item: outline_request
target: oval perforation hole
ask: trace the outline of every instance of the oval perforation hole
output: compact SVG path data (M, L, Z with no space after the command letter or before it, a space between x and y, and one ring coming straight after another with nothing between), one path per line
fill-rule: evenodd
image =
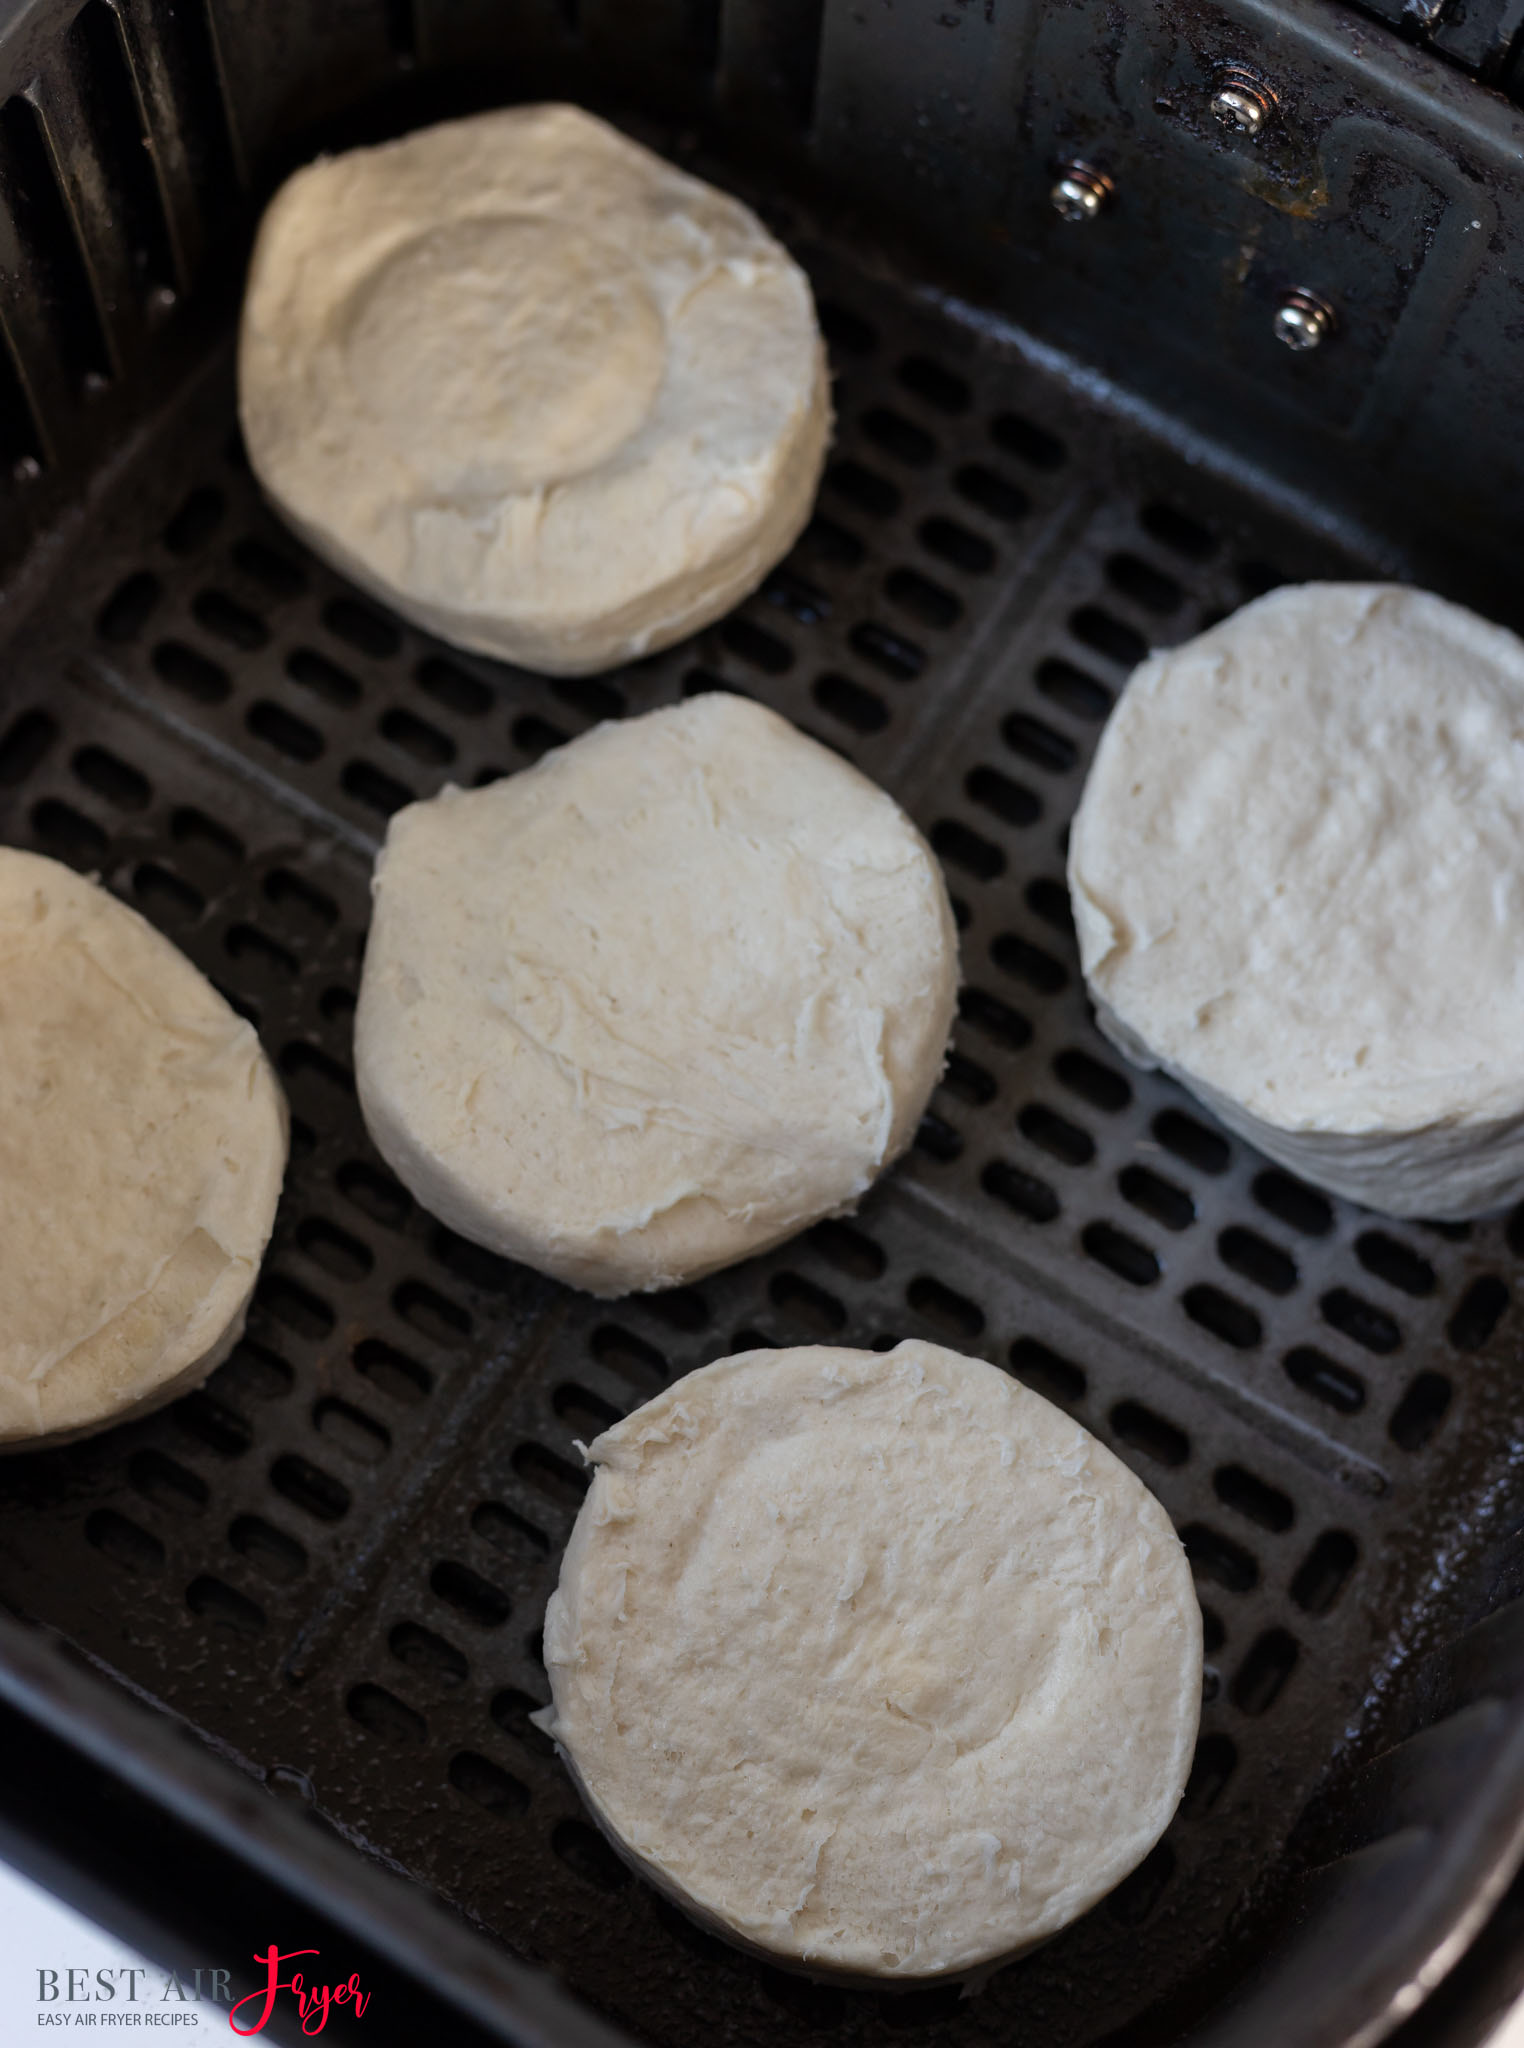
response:
M886 407L875 407L863 416L862 425L868 437L893 458L911 467L926 467L937 457L938 449L934 437L904 416Z
M629 1872L601 1835L581 1821L565 1819L556 1824L551 1836L552 1850L574 1875L595 1889L607 1894L620 1892L629 1881Z
M386 1689L372 1683L363 1683L352 1688L346 1699L346 1711L367 1732L398 1745L417 1746L427 1741L428 1729L424 1717Z
M444 708L457 716L476 718L484 716L492 707L494 699L492 689L477 676L449 661L432 656L420 663L414 673L414 680L421 690Z
M981 1186L985 1192L1016 1213L1035 1223L1044 1224L1055 1220L1062 1209L1054 1190L1038 1177L1001 1159L987 1163L981 1174Z
M966 985L958 993L958 1010L960 1018L990 1039L1010 1050L1018 1050L1029 1044L1032 1034L1031 1025L1023 1015L986 991Z
M846 568L855 567L863 560L866 550L858 537L835 521L818 513L809 521L797 546L824 561Z
M1253 1553L1206 1524L1192 1523L1180 1531L1181 1542L1194 1571L1231 1592L1244 1593L1252 1590L1259 1582L1259 1567Z
M391 1437L385 1426L350 1404L330 1395L319 1400L312 1409L314 1426L340 1454L358 1463L372 1465L380 1463L390 1451Z
M1113 1407L1110 1416L1111 1429L1119 1440L1166 1467L1178 1467L1187 1461L1190 1449L1189 1438L1185 1432L1136 1400L1126 1400Z
M382 1340L368 1337L356 1345L351 1359L356 1371L387 1398L401 1404L414 1406L426 1399L432 1390L434 1380L425 1367Z
M926 665L926 653L918 644L892 629L873 621L865 621L853 627L848 637L853 651L892 680L909 683L919 677Z
M971 799L1008 825L1022 827L1032 824L1042 817L1043 806L1038 796L1024 785L987 766L980 766L972 770L965 779L965 790Z
M99 746L86 746L75 753L72 763L73 773L87 788L117 808L129 811L146 810L152 795L151 785L144 775L114 754ZM19 779L7 771L6 751L15 732L15 727L5 741L0 743L0 782Z
M202 1388L174 1403L172 1414L179 1430L196 1444L220 1457L231 1459L244 1455L253 1443L253 1432L246 1419L207 1388Z
M295 1382L294 1371L287 1361L266 1347L244 1339L238 1343L217 1374L215 1383L222 1391L236 1393L239 1397L264 1402L277 1400L289 1394Z
M1356 1414L1366 1403L1366 1387L1358 1375L1312 1346L1299 1346L1288 1352L1283 1361L1285 1372L1300 1389L1341 1414Z
M1001 732L1005 743L1025 759L1051 773L1069 773L1077 764L1078 750L1071 741L1041 720L1018 712L1009 714L1002 723Z
M786 673L794 664L794 652L784 640L747 618L731 618L720 629L720 638L726 649L748 665L767 675L775 676Z
M220 590L208 589L198 593L192 602L191 611L198 624L206 631L243 652L257 651L266 645L270 637L268 628L257 615Z
M1320 1236L1328 1234L1333 1228L1334 1214L1331 1204L1320 1194L1279 1170L1272 1169L1257 1174L1250 1189L1256 1202L1275 1218L1303 1235Z
M181 806L171 816L171 834L181 853L182 865L188 857L199 866L211 865L219 871L218 880L223 880L246 861L246 850L239 838L224 826L192 807Z
M345 1198L375 1223L392 1230L400 1229L411 1213L412 1203L410 1195L391 1175L364 1162L353 1161L344 1163L336 1175L336 1184Z
M414 790L364 759L356 758L346 764L340 776L341 785L345 792L367 808L388 817L414 800Z
M1072 1406L1084 1399L1087 1386L1086 1376L1082 1368L1035 1338L1025 1337L1013 1341L1008 1353L1008 1362L1014 1374L1036 1393L1063 1406Z
M913 1142L918 1151L938 1164L951 1164L961 1157L964 1148L962 1135L944 1119L928 1110L919 1121Z
M807 1279L791 1272L782 1272L773 1276L768 1287L769 1298L777 1308L800 1326L822 1336L838 1334L845 1326L847 1319L845 1307L836 1297Z
M1412 1381L1392 1417L1389 1426L1389 1436L1403 1451L1415 1452L1425 1447L1437 1433L1451 1405L1453 1392L1450 1382L1438 1373L1426 1371L1418 1374Z
M854 1225L838 1219L827 1219L808 1230L806 1242L839 1271L858 1281L872 1281L882 1276L887 1262L881 1247Z
M1074 935L1073 918L1067 890L1064 884L1050 877L1038 876L1029 882L1024 893L1029 906L1049 927L1071 939Z
M1023 490L1000 473L979 463L959 467L952 477L953 487L965 500L987 516L1004 524L1013 524L1025 517L1031 509L1031 500Z
M1000 446L1031 467L1048 472L1057 470L1067 461L1067 449L1063 441L1051 432L1022 416L1007 412L999 415L991 422L991 438Z
M1296 1605L1310 1615L1321 1616L1331 1611L1341 1596L1358 1560L1358 1547L1353 1537L1342 1530L1329 1530L1321 1534L1291 1580L1290 1595Z
M704 1329L710 1321L710 1309L704 1297L695 1288L671 1288L642 1297L640 1307L671 1328L691 1334Z
M1151 537L1175 553L1193 561L1208 561L1219 549L1218 537L1202 522L1172 506L1158 501L1143 507L1139 523Z
M170 552L179 556L186 556L203 547L221 525L225 510L225 502L221 492L211 486L203 486L192 491L171 518L163 532L164 544Z
M1095 1155L1095 1142L1087 1131L1039 1102L1023 1107L1017 1118L1018 1128L1029 1141L1067 1165L1079 1167L1089 1164Z
M1382 1231L1368 1229L1355 1239L1355 1251L1361 1265L1373 1276L1415 1298L1423 1298L1435 1292L1437 1280L1432 1264L1409 1247Z
M1235 1349L1246 1350L1259 1346L1263 1337L1263 1326L1257 1313L1245 1304L1209 1283L1198 1283L1186 1289L1182 1297L1182 1305L1192 1321Z
M521 1553L527 1549L542 1554L549 1554L550 1537L528 1518L499 1502L489 1501L480 1504L472 1514L472 1532L496 1549L512 1555Z
M995 549L986 539L955 520L945 517L935 517L924 521L918 530L918 538L925 548L939 559L968 574L986 574L993 568L997 558Z
M368 607L350 598L334 598L324 606L322 614L324 624L329 631L352 647L372 658L383 659L393 655L401 645L401 634L390 621Z
M139 636L163 594L163 587L158 578L145 570L132 573L120 583L101 607L96 620L96 630L100 637L112 644L126 644Z
M907 1285L905 1297L908 1305L920 1316L965 1340L975 1339L983 1331L985 1320L983 1311L971 1300L930 1276L918 1276Z
M644 1394L663 1387L670 1374L669 1364L661 1352L638 1336L614 1325L602 1325L590 1337L590 1349L595 1360Z
M482 1291L493 1293L507 1293L518 1283L522 1270L511 1261L461 1237L443 1225L437 1225L431 1234L430 1248L433 1255L453 1276Z
M761 587L761 595L766 602L801 624L808 625L818 624L830 617L832 609L831 601L824 591L792 569L781 567L773 571Z
M156 1576L163 1572L166 1561L165 1547L158 1538L115 1510L102 1509L92 1512L86 1521L84 1533L88 1542L114 1563L141 1576Z
M1081 1245L1087 1256L1132 1286L1145 1287L1157 1283L1161 1273L1160 1261L1150 1248L1109 1222L1099 1220L1086 1225L1081 1234Z
M539 1756L550 1757L554 1755L554 1743L532 1720L531 1716L540 1711L543 1704L516 1687L507 1687L495 1694L489 1705L489 1716L496 1725L526 1749Z
M1498 1276L1484 1275L1474 1280L1463 1295L1447 1326L1447 1339L1456 1350L1467 1353L1479 1350L1488 1342L1509 1305L1510 1295L1507 1287Z
M1195 1204L1190 1194L1175 1183L1145 1167L1129 1164L1118 1176L1119 1191L1131 1205L1172 1231L1181 1232L1193 1223L1196 1215Z
M1132 602L1157 615L1166 616L1179 610L1185 595L1178 582L1135 555L1123 552L1110 557L1106 564L1106 574L1113 587Z
M207 1485L199 1476L157 1450L145 1449L133 1455L128 1467L128 1476L135 1490L157 1507L178 1515L199 1515L205 1508L210 1497Z
M229 928L224 935L224 947L230 958L266 976L287 980L294 979L299 971L299 961L290 950L252 925L240 923Z
M320 1521L336 1522L347 1513L351 1502L349 1490L342 1482L298 1454L288 1453L278 1458L271 1467L271 1483L282 1496Z
M1069 622L1070 630L1076 639L1122 668L1130 670L1146 657L1148 650L1147 642L1137 631L1098 606L1085 606L1072 613Z
M1297 1287L1299 1276L1295 1264L1285 1252L1252 1230L1239 1226L1232 1226L1221 1233L1218 1240L1218 1252L1224 1263L1233 1271L1276 1296L1287 1296Z
M95 822L70 806L55 799L47 799L34 808L31 821L36 837L56 857L82 870L103 866L109 842L107 835Z
M374 1258L369 1248L358 1239L322 1218L308 1218L297 1227L297 1241L303 1252L326 1271L341 1280L351 1281L364 1277L373 1269Z
M1074 1048L1059 1053L1053 1060L1053 1071L1064 1086L1096 1108L1110 1114L1116 1114L1128 1107L1132 1100L1132 1086L1121 1074L1085 1053Z
M220 665L180 642L169 639L156 645L151 656L151 664L156 674L171 687L196 702L207 705L222 703L232 694L231 678Z
M1187 1820L1201 1819L1214 1807L1226 1788L1237 1766L1238 1756L1236 1747L1227 1735L1215 1731L1202 1736L1198 1742L1190 1776L1182 1799L1180 1811Z
M900 382L915 396L939 411L953 416L968 411L972 398L970 388L964 379L930 358L913 356L905 359L899 366L897 374Z
M826 474L826 484L862 512L877 518L886 518L897 512L901 503L901 493L895 485L875 472L854 461L846 460L832 464Z
M1324 1295L1320 1303L1321 1313L1330 1325L1367 1350L1378 1355L1388 1355L1396 1350L1401 1342L1400 1326L1383 1311L1346 1288L1337 1288Z
M831 717L865 736L879 731L890 721L889 709L877 694L841 675L826 673L815 680L811 693L817 705Z
M292 870L281 867L271 871L263 881L263 893L287 923L298 928L321 931L337 923L340 911L332 898Z
M292 1083L312 1079L321 1082L325 1088L351 1095L355 1089L354 1077L350 1069L320 1048L301 1039L287 1042L281 1051L278 1062L282 1072Z
M500 1816L514 1816L527 1811L530 1794L522 1782L494 1763L474 1752L462 1751L453 1756L448 1767L448 1778L452 1787L484 1810Z
M469 1664L464 1654L444 1638L415 1622L405 1621L395 1625L389 1632L388 1647L391 1654L398 1662L425 1679L449 1688L461 1685L469 1675Z
M929 835L931 845L941 860L984 882L995 880L1006 870L1006 856L1002 849L966 825L956 820L942 819L934 824Z
M962 602L943 586L913 570L901 567L891 572L885 582L885 590L891 601L920 622L938 630L947 630L957 623L963 612Z
M464 1563L454 1560L441 1560L431 1571L429 1583L434 1595L475 1626L489 1629L500 1626L510 1617L511 1605L507 1594Z
M877 332L865 318L831 300L819 299L816 306L817 316L822 333L834 349L861 356L871 354L877 346Z
M1290 1528L1294 1519L1294 1505L1287 1495L1238 1464L1220 1467L1213 1475L1213 1487L1217 1497L1224 1504L1272 1533L1281 1533Z
M260 539L250 536L239 540L230 551L236 567L270 596L278 600L286 600L301 594L307 588L307 579L300 567L288 556Z
M314 650L300 646L288 655L285 666L287 677L323 702L338 708L346 708L358 702L363 694L360 683L340 666Z
M575 1383L567 1382L557 1387L552 1396L552 1406L555 1413L581 1440L589 1441L622 1419L622 1411L602 1397Z
M133 891L147 915L156 923L186 923L198 919L205 911L206 901L199 891L164 866L154 862L143 862L133 871Z
M978 1106L992 1101L997 1092L997 1084L993 1076L974 1061L955 1051L947 1055L946 1067L939 1085L961 1101Z
M1109 714L1115 695L1109 687L1074 664L1053 656L1040 663L1035 674L1036 687L1049 700L1074 717L1092 722L1102 722Z
M270 700L261 699L250 707L246 720L247 729L286 758L304 764L314 762L324 752L324 739L316 728Z
M210 1575L202 1575L193 1580L186 1590L186 1604L193 1613L224 1632L250 1637L261 1634L267 1625L264 1610L251 1598Z
M1268 1711L1282 1693L1298 1661L1298 1645L1284 1629L1272 1628L1262 1633L1251 1646L1234 1680L1231 1694L1235 1704L1246 1715L1257 1717Z
M998 968L1044 995L1058 994L1068 985L1069 975L1064 965L1043 949L1012 931L996 934L990 946L990 957Z
M308 1556L304 1546L293 1537L257 1515L240 1515L229 1528L229 1541L232 1547L266 1578L277 1584L289 1584L304 1575L308 1567Z
M410 1280L401 1284L394 1292L393 1305L401 1319L429 1340L442 1346L455 1347L467 1342L472 1329L472 1318L466 1310L420 1281Z
M1231 1151L1226 1139L1183 1112L1172 1109L1161 1112L1153 1119L1152 1134L1164 1148L1190 1166L1214 1176L1224 1173L1231 1162Z
M517 1447L511 1459L514 1471L545 1498L564 1508L579 1508L590 1480L589 1474L536 1443L530 1442Z

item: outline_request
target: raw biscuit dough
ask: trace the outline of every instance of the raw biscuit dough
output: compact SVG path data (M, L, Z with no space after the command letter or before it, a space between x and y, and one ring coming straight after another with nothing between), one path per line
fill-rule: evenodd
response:
M412 620L460 645L553 673L584 673L662 648L718 616L758 584L803 528L815 495L831 423L826 365L809 286L798 266L746 208L570 105L537 105L482 114L308 165L281 187L262 221L246 291L239 354L239 408L251 463L272 500L315 550Z
M917 1341L886 1354L823 1347L743 1353L694 1372L597 1438L586 1453L595 1471L547 1611L544 1642L554 1704L543 1716L605 1833L660 1888L728 1936L816 1973L891 1980L963 1973L1007 1959L1052 1936L1122 1879L1156 1842L1178 1806L1193 1756L1202 1684L1202 1623L1185 1554L1161 1505L1126 1467L1073 1420L992 1365Z
M781 1240L822 1215L850 1207L909 1141L941 1069L956 1003L956 935L941 873L925 842L889 796L771 711L718 691L584 735L525 772L471 793L452 788L393 817L379 862L354 1038L361 1107L377 1147L422 1203L465 1237L600 1295L661 1287L697 1277Z
M65 1442L161 1405L202 1382L237 1341L275 1212L288 1148L285 1101L253 1031L172 944L104 890L51 859L0 848L0 1451Z
M1519 1197L1524 1181L1524 642L1431 593L1391 585L1317 584L1277 590L1186 645L1155 654L1134 673L1102 738L1070 836L1069 879L1083 966L1103 1031L1137 1064L1162 1066L1261 1151L1308 1181L1395 1216L1470 1218Z

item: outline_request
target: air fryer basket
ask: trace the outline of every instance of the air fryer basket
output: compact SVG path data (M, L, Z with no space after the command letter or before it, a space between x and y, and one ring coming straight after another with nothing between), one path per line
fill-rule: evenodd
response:
M11 8L0 33L1 542L0 836L98 873L177 941L258 1026L293 1102L292 1171L246 1339L202 1394L71 1450L0 1462L0 1691L10 1754L34 1759L0 1795L0 1838L36 1855L93 1854L78 1790L104 1772L159 1830L195 1825L249 1897L307 1901L508 2039L565 2045L613 2038L499 1957L547 1967L612 2026L646 2042L1171 2043L1353 2048L1394 2026L1453 1961L1512 1876L1524 1840L1524 1610L1513 1606L1524 1505L1516 1220L1394 1227L1271 1171L1167 1082L1125 1070L1088 1018L1063 889L1063 836L1098 729L1133 663L1285 578L1399 575L1522 621L1506 545L1524 507L1517 352L1521 115L1436 59L1320 2L1117 9L877 0L352 0L343 7L251 0ZM1106 1904L974 1998L818 1989L729 1952L636 1883L604 1847L528 1715L546 1696L538 1626L583 1484L573 1446L681 1373L737 1347L822 1339L880 1346L914 1333L990 1357L1074 1412L1138 1470L1175 1516L1198 1574L1209 1649L1201 1740L1185 1803L1164 1841ZM375 845L399 804L515 771L593 723L717 687L766 700L896 792L937 847L958 904L966 981L953 1058L911 1155L859 1212L693 1289L600 1305L468 1246L418 1211L368 1146L348 1046ZM262 507L234 430L230 330L251 219L283 169L310 151L474 105L556 93L594 104L760 207L812 270L837 374L838 439L815 522L759 594L694 642L606 677L557 682L447 650L355 595ZM1230 138L1204 109L1229 64L1274 86L1268 138ZM1278 295L1300 286L1336 308L1327 350L1294 357L1270 332ZM1059 221L1047 189L1071 158L1107 172L1114 195L1094 222ZM376 1864L428 1890L458 1917L416 1920ZM125 1695L160 1707L223 1760L166 1740ZM326 1821L342 1848L248 1788L251 1780Z

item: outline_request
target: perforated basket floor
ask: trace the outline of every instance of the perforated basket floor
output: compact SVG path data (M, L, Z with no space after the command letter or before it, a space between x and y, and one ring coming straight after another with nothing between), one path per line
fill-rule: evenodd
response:
M1383 1690L1465 1566L1524 1406L1507 1227L1390 1227L1304 1189L1221 1135L1172 1085L1126 1071L1089 1022L1065 904L1062 839L1098 729L1132 662L1283 578L1362 570L1196 470L997 338L811 250L838 371L839 442L813 527L761 593L697 642L603 679L556 683L454 654L358 600L264 511L237 447L225 355L184 391L94 507L4 661L0 836L95 871L171 935L257 1025L291 1092L293 1164L247 1339L202 1394L87 1445L0 1464L0 1596L168 1707L651 2042L929 2039L1074 2044L1121 2032L1158 1999L1188 1997L1237 1907L1269 1893L1286 1835L1330 1762L1371 1742ZM573 1447L677 1375L735 1348L820 1339L879 1346L920 1334L990 1357L1078 1415L1158 1491L1186 1538L1206 1611L1208 1666L1201 1743L1185 1804L1163 1843L1100 1910L970 2000L820 1990L728 1952L641 1888L604 1847L528 1713L547 1696L538 1629L583 1483ZM592 723L721 686L757 695L851 758L905 802L943 858L959 909L966 985L954 1056L912 1154L860 1211L689 1291L599 1305L467 1246L416 1209L367 1144L348 1063L371 858L389 813L412 797L513 772Z

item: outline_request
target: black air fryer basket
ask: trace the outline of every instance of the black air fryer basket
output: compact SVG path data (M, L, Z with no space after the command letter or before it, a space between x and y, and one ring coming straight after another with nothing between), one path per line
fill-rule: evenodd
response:
M883 2048L892 2043L1351 2048L1387 2035L1460 2044L1524 1973L1511 1880L1524 1848L1524 1219L1391 1227L1274 1171L1167 1082L1124 1069L1087 1014L1063 885L1063 834L1100 726L1134 662L1285 579L1380 576L1421 583L1524 627L1524 139L1516 0L1411 0L1392 26L1319 0L73 0L68 0L0 9L0 837L90 870L164 929L257 1025L293 1102L293 1165L246 1339L201 1394L75 1448L0 1461L0 1849L176 1964L314 1944L377 1988L352 2040ZM584 1480L572 1445L702 1362L748 1345L931 1337L992 1359L1070 1410L1139 1471L1177 1520L1199 1579L1208 1651L1202 1734L1186 1800L1163 1842L1106 1903L974 1997L816 1988L712 1941L629 1875L596 1834L530 1714L547 1696L538 1629ZM897 794L937 847L958 903L966 984L952 1060L911 1155L861 1209L695 1288L601 1305L471 1247L417 1209L370 1148L355 1103L349 1043L373 855L389 814L412 797L513 772L592 723L721 687L769 702ZM762 591L693 642L604 677L558 682L451 651L388 615L307 554L260 502L236 435L230 341L253 221L280 176L309 155L471 108L573 97L754 204L811 269L837 373L838 436L816 518ZM1504 1900L1471 1963L1423 2003Z

